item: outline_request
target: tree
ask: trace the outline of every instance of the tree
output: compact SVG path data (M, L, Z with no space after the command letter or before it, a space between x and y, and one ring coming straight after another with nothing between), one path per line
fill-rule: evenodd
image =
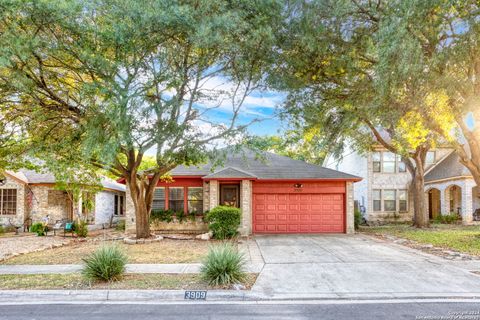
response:
M244 142L245 145L254 150L266 151L290 157L297 160L301 160L310 163L320 165L323 163L326 154L323 148L319 145L315 139L315 133L312 129L310 132L303 134L299 134L299 131L293 130L289 130L281 135L265 136L255 136L247 137Z
M130 1L126 0L92 1L69 0L33 1L18 1L11 0L1 4L0 22L0 85L3 91L13 92L14 104L10 114L22 115L30 121L29 132L38 138L40 132L43 139L36 139L38 149L45 155L50 150L56 150L55 160L65 159L71 164L85 161L125 179L135 208L137 238L150 236L149 219L155 187L160 179L179 164L191 165L204 161L206 150L218 139L229 140L245 129L248 123L239 123L238 116L245 97L262 84L262 78L274 41L273 33L281 8L278 3L264 0L253 3L248 1L225 2L220 0L180 1ZM155 153L155 165L147 170L140 170L147 152ZM217 112L227 108L232 115L228 122L218 120Z
M417 94L415 98L426 103L419 104L416 112L426 119L426 127L442 136L443 140L454 147L460 158L461 163L469 169L478 186L480 183L480 111L478 99L480 92L480 6L478 1L444 1L438 0L418 3L398 2L397 15L390 18L389 27L384 29L382 59L385 65L392 66L386 69L381 78L392 87L399 88L412 81L422 82L426 90Z
M414 219L416 227L423 227L429 224L424 195L424 177L426 152L438 142L438 135L428 130L426 122L416 111L419 104L414 98L419 96L415 92L425 90L423 83L412 81L401 90L384 82L382 76L389 71L388 64L384 64L382 60L383 41L381 37L389 27L389 21L397 14L395 2L371 1L367 2L351 1L327 1L300 2L292 8L289 28L286 33L282 54L284 63L279 68L281 77L272 77L271 81L280 88L289 92L286 104L286 113L288 118L301 127L317 128L318 133L317 138L328 151L339 156L348 140L358 150L370 150L374 144L379 144L391 152L401 155L412 178L411 188L414 194Z

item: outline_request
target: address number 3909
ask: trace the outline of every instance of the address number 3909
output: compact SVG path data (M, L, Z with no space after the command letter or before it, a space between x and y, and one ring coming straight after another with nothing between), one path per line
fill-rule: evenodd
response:
M206 300L207 292L208 291L198 291L194 290L196 291L185 291L185 295L184 299L187 300Z

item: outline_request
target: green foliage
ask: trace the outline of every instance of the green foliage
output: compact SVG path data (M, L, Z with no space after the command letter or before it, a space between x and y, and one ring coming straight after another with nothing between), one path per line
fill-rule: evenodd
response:
M115 281L120 279L123 275L125 271L127 262L128 261L127 257L117 245L104 245L92 253L87 257L83 259L84 263L82 274L87 281Z
M358 230L360 225L362 222L362 215L360 211L359 210L355 210L354 213L354 226L355 230Z
M4 234L5 232L5 230L3 226L1 224L0 227L0 235Z
M45 236L46 234L47 227L42 223L41 222L37 222L37 223L32 224L29 231L38 235L36 236Z
M237 235L237 229L239 228L241 220L241 211L239 208L224 206L217 206L208 212L205 219L209 224L209 229L213 232L213 236L217 239L222 239L231 238Z
M125 231L126 227L126 223L125 220L119 220L116 225L115 228L115 230L120 231Z
M155 221L161 222L165 222L169 223L173 221L173 216L176 214L171 210L152 210L150 217L150 222L157 222Z
M84 238L87 237L88 233L88 224L86 221L82 220L79 221L74 223L74 231L77 236L80 237Z
M202 278L211 285L229 285L242 282L245 278L246 275L244 271L245 263L245 259L244 257L233 244L227 242L210 247L208 254L202 265L201 270Z
M438 214L434 219L434 223L450 224L454 224L462 218L456 213L452 212L453 213L445 214L446 215Z
M178 211L174 213L176 214L175 215L177 222L182 223L186 218L187 220L187 217L184 212Z

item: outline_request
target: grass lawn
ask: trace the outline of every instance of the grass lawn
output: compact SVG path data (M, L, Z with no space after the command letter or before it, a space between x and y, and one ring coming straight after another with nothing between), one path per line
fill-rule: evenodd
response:
M129 274L124 276L120 281L108 283L94 283L90 284L84 281L81 274L76 273L72 274L15 275L0 275L0 289L6 289L10 290L17 289L93 289L164 289L166 290L173 289L229 289L225 287L212 287L202 281L199 274ZM248 274L247 278L244 284L248 290L251 288L255 282L257 274Z
M391 225L376 227L361 227L359 231L370 234L390 235L415 241L424 244L431 244L434 246L470 254L480 256L480 226L466 226L458 225L436 224L432 224L430 229L419 229L412 227L409 225Z
M119 241L115 241L127 255L129 259L128 263L137 263L141 264L158 263L196 263L201 261L208 251L208 247L215 242L210 241L188 240L174 240L164 239L163 241L146 244L127 245ZM103 242L78 242L66 246L20 255L0 262L0 264L39 264L43 265L48 264L78 264L82 263L82 258L91 253L100 246Z

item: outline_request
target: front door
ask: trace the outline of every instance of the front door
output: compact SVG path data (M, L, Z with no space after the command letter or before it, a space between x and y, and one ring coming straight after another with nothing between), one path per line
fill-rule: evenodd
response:
M221 185L220 200L220 205L222 205L234 207L239 207L239 185L235 185L233 184L231 185Z

